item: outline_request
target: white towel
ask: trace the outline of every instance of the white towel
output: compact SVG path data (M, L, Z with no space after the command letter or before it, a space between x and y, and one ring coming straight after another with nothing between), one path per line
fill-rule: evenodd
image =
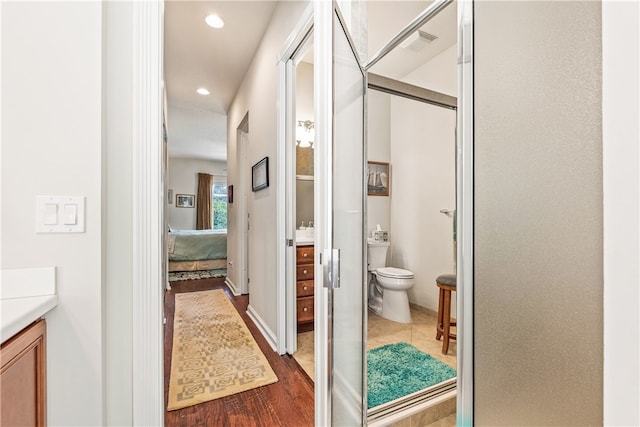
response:
M381 185L383 188L387 188L388 186L388 177L386 173L382 172L381 174L380 172L380 177Z

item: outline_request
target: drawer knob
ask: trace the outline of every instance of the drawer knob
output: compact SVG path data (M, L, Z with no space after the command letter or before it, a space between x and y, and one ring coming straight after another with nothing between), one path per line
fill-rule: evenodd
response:
M305 311L308 311L308 309L309 308L305 307L304 306L303 311L307 312Z
M303 290L307 291L306 290L308 289L307 286L303 286Z
M308 253L303 253L303 257L308 257Z
M303 270L303 274L307 274L309 272L306 270L307 269Z

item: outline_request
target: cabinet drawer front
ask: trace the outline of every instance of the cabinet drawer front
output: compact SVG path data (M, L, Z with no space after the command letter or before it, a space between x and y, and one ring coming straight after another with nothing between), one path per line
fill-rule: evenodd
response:
M301 323L313 321L314 317L314 297L310 296L310 297L299 298L297 301L297 322Z
M304 264L302 265L298 265L296 268L296 280L300 281L303 280L312 280L314 277L314 268L313 264L309 265L308 264Z
M313 263L314 257L314 246L301 246L296 248L296 258L297 264Z
M308 281L298 281L296 284L297 289L297 293L296 294L298 298L303 297L310 296L314 294L314 283L313 279Z

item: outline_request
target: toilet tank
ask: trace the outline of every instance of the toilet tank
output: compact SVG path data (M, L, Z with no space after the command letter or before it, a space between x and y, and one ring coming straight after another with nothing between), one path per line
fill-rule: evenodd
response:
M374 271L379 268L385 267L386 263L387 253L391 242L378 242L368 238L367 247L368 245L367 255L368 271Z

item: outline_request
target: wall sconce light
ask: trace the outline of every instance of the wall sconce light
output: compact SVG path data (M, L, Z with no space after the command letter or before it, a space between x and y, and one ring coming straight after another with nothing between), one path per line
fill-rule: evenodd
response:
M309 147L313 148L315 136L314 123L308 120L304 121L298 121L296 129L296 143L299 147L303 147L307 148Z

